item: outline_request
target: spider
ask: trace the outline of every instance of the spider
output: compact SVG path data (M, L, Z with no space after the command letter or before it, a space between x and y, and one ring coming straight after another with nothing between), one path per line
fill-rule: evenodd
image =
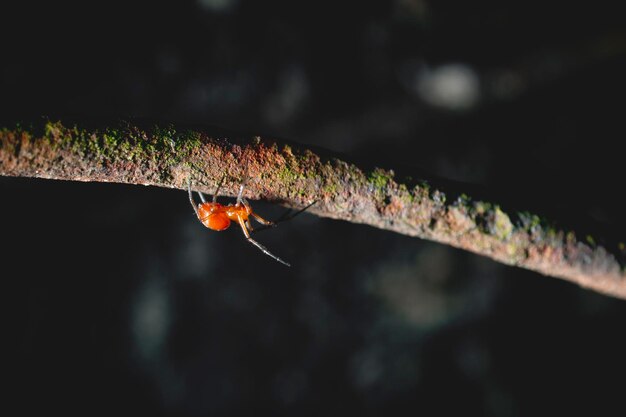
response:
M191 182L188 178L188 188L189 200L198 218L204 226L212 230L218 231L222 231L228 228L232 221L237 221L243 232L247 240L267 255L287 266L291 265L273 254L266 248L258 242L251 238L251 233L253 229L250 223L250 217L264 226L255 231L259 231L276 226L277 222L283 221L296 216L314 204L315 201L289 217L283 216L276 222L272 222L265 219L260 216L253 211L248 201L242 197L245 184L241 184L235 204L223 205L217 202L217 196L224 180L224 176L218 185L211 202L207 202L204 195L198 191L198 195L203 203L196 205L191 190Z

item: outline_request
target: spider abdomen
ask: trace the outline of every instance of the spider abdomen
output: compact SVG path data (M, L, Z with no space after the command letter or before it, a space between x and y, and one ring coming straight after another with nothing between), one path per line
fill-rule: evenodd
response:
M212 230L219 231L225 230L230 226L231 220L228 215L224 206L218 203L203 203L198 206L198 217L204 226Z
M231 220L223 213L218 213L209 216L201 222L208 228L215 231L221 231L226 229L230 226Z

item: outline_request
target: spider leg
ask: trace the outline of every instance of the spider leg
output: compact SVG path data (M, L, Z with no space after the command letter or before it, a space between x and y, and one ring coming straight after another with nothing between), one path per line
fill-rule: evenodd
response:
M278 223L290 220L307 210L315 204L317 203L317 199L301 209L294 211L293 209L289 209L282 214L274 223Z
M241 184L240 187L236 201L236 205L239 206L242 204L243 199L242 197L245 184Z
M224 180L226 175L224 174L221 179L213 196L212 201L214 204L217 200L217 197L220 189L223 184Z
M262 231L274 227L280 223L290 220L307 210L317 202L317 199L300 210L294 211L291 209L287 209L278 219L272 222L268 222L269 224L264 223L258 220L259 216L254 213L250 213L256 218L254 219L265 225L264 226L257 228L253 231L254 233Z
M195 202L194 202L192 193L191 188L191 181L189 177L188 180L188 190L189 200L195 213L196 213L196 216L199 217L198 210L198 209Z
M253 212L251 212L250 215L259 223L265 226L267 226L271 227L276 226L276 223L265 219Z
M254 245L264 253L272 258L277 261L287 266L291 266L291 265L270 252L270 251L258 242L252 239L248 230L245 222L241 216L238 216L237 218L240 226L246 238L250 243Z
M206 199L203 193L199 192L196 193L199 195L199 196L202 202L202 203L206 203Z
M272 227L276 225L274 222L265 219L260 216L254 212L253 211L247 199L243 198L241 200L243 205L247 210L248 213L259 223L265 226L270 226ZM246 222L248 224L248 228L250 231L254 230L250 227L250 223L248 219Z

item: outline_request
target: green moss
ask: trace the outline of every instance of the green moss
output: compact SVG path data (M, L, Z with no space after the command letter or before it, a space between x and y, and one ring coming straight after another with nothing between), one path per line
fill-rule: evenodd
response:
M462 193L464 194L459 195L455 202L454 203L455 206L460 208L464 208L468 210L470 209L471 199L471 197L466 194Z
M150 131L145 131L129 123L116 127L109 127L103 130L86 129L76 125L71 126L65 125L59 121L46 120L20 135L28 133L47 146L54 150L62 148L85 157L103 159L108 158L141 161L158 159L167 166L179 163L194 149L202 144L202 134L191 130L177 131L173 125L155 126Z
M337 193L337 185L333 183L328 183L323 187L323 191L326 193L333 195Z
M88 137L86 137L84 142L87 153L88 152L91 154L98 156L102 156L104 152L104 151L100 144L97 136L93 135L92 135Z
M175 151L189 151L198 147L202 145L202 136L199 132L191 130L186 130L181 133L175 141Z
M190 131L186 131L178 132L173 125L168 125L164 127L156 125L148 132L129 126L123 130L113 129L108 129L104 135L104 142L109 149L116 149L118 154L124 159L130 160L149 159L155 161L160 158L164 158L164 162L166 166L170 166L180 162L182 156L201 144L201 136L198 132Z
M525 211L518 213L518 217L520 222L520 227L528 232L535 231L541 224L541 218L538 216Z
M368 182L373 185L374 188L381 191L385 189L389 183L393 178L393 172L387 172L381 169L377 168L369 174L368 178Z
M492 233L501 239L507 239L511 234L513 230L513 225L508 215L501 210L499 206L495 206L493 223Z
M430 193L431 189L431 185L426 181L422 181L417 184L417 186L427 195Z
M127 142L123 142L117 144L118 149L120 150L121 156L125 159L131 160L132 158L131 153L130 155L131 147Z
M60 147L70 149L74 152L82 155L87 154L89 145L81 139L87 135L76 126L69 128L65 126L60 122L55 122L47 121L44 126L44 134L42 139L52 147L52 149L57 149Z
M48 138L52 138L58 134L59 130L59 129L63 127L60 122L55 122L47 121L44 126L44 136Z
M292 169L287 165L283 165L277 172L279 179L284 183L289 183L294 182L299 179L305 179L306 177L302 172L296 171Z
M489 202L478 201L474 203L473 207L475 214L480 215L482 215L481 216L487 213L488 213L494 209L494 206L490 203Z
M152 129L152 133L153 137L160 141L164 143L175 139L177 134L175 127L171 124L164 126L154 125Z
M563 233L555 228L555 227L550 226L545 229L546 240L547 239L552 243L557 245L561 243L561 240L563 236Z
M410 192L406 184L399 184L400 185L398 187L399 191L398 195L401 201L406 204L412 204L416 201L416 197Z
M467 195L461 194L457 199L454 206L459 209L466 212L476 225L476 227L484 233L498 238L502 240L508 239L514 230L514 226L509 217L498 205L484 201L474 201L473 203Z
M109 132L104 132L102 136L104 143L105 148L109 149L113 149L118 145L119 141L116 135L112 134Z

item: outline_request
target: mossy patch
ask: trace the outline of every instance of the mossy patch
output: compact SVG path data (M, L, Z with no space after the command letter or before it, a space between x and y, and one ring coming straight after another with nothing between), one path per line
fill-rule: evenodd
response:
M192 149L196 148L202 144L202 138L200 133L191 130L177 131L173 125L160 126L156 125L150 130L146 131L130 124L123 124L118 127L108 127L102 131L83 129L76 125L69 127L64 125L60 122L46 121L43 127L43 133L42 140L50 144L53 149L63 148L68 149L81 155L88 155L99 159L116 158L132 161L149 160L155 161L160 158L166 158L164 165L168 166L180 162Z
M367 178L369 184L371 184L376 190L381 191L385 190L388 185L393 179L393 171L387 171L377 168L369 174Z
M398 187L398 195L400 200L405 204L411 204L415 203L417 199L416 198L411 192L408 188L406 184L399 184Z
M495 206L493 213L493 220L491 223L492 226L490 232L494 235L501 239L508 239L513 231L513 224L510 220L509 216L501 210L499 206Z
M478 202L474 202L473 209L473 210L476 215L483 216L487 214L491 214L489 213L494 210L494 206L491 203L482 201L476 201Z
M336 184L334 183L329 183L325 185L324 184L323 191L326 193L331 195L335 195L337 192L338 188Z
M467 213L480 231L486 234L496 237L501 240L505 240L510 237L514 229L514 225L507 214L501 209L499 205L484 201L472 201L470 197L465 194L461 194L455 202L454 207Z
M301 171L297 171L291 168L287 165L283 165L277 172L278 178L284 183L292 183L300 179L305 179L306 177Z
M522 229L528 232L533 232L537 230L541 225L541 218L538 216L525 211L518 213L519 225Z
M463 208L468 211L470 211L471 205L472 200L471 197L466 194L462 193L464 194L460 194L454 202L454 206L461 208Z

